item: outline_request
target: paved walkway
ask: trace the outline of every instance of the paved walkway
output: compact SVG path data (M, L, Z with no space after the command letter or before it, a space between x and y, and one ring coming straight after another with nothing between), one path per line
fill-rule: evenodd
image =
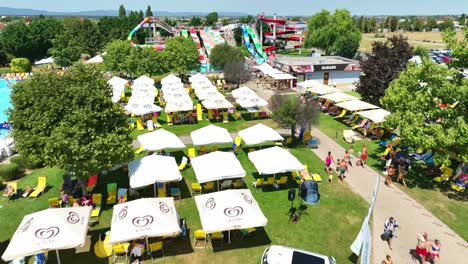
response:
M453 231L440 220L434 216L420 204L398 188L401 187L394 185L390 188L384 185L384 178L381 176L381 183L374 210L372 225L372 244L373 246L371 263L380 264L386 254L391 255L395 263L399 264L416 263L420 262L414 261L409 253L416 245L416 238L419 232L427 232L430 239L440 239L442 244L441 251L441 257L439 263L456 264L467 263L466 257L468 254L468 243ZM348 176L345 180L351 187L356 192L363 196L369 203L371 198L375 182L375 176L377 172L368 167L363 168L354 166L347 175ZM335 159L343 157L345 150L334 141L317 129L313 129L312 134L319 139L319 148L311 150L323 160L330 150ZM392 246L393 250L390 250L387 243L381 240L380 236L383 232L383 226L386 219L391 216L395 217L401 228L396 230L396 236L393 240ZM351 245L343 245L348 247Z

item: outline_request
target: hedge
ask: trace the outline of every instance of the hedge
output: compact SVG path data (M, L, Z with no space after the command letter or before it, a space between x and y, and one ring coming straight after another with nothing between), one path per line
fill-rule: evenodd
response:
M0 177L5 181L10 181L16 179L17 176L19 175L20 169L19 165L15 163L11 163L9 164L0 164Z

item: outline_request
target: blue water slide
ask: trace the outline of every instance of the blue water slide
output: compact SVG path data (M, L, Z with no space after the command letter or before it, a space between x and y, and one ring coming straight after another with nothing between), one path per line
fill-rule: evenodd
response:
M243 31L244 42L250 54L256 59L258 64L261 64L265 62L264 58L259 55L255 49L255 48L251 42L250 41L248 30L248 27L244 25L241 25L242 33Z

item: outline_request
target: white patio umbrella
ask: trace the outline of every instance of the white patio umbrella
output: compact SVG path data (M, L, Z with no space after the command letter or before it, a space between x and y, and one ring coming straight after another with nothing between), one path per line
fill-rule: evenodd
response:
M167 113L178 112L189 111L193 110L193 102L191 98L187 96L187 97L182 96L184 97L171 98L171 100L166 103L165 112Z
M200 74L202 73L198 73L190 77L189 78L189 82L193 83L199 81L209 80L207 76Z
M248 145L254 145L272 141L283 141L284 139L278 132L271 128L261 123L255 125L248 128L242 130L238 132L238 135L243 139L247 146Z
M174 236L181 232L173 197L165 198L144 198L120 204L114 205L109 243L113 244L121 242L125 242L145 238L148 252L150 252L149 247L148 238L153 237Z
M339 92L335 92L337 93L331 93L320 96L319 97L336 103L354 100L358 100L359 98L356 97L345 93Z
M51 57L43 59L42 59L34 63L35 65L39 65L50 64L54 62L54 59Z
M209 98L217 96L218 97L224 97L217 89L213 87L214 88L206 89L202 89L204 90L198 89L200 90L195 90L195 93L198 99L203 100L209 99Z
M25 216L12 238L7 248L2 256L2 260L9 261L26 256L30 256L44 251L55 250L57 255L58 263L60 263L60 259L58 250L74 248L83 246L86 242L86 237L89 226L88 225L90 215L92 210L91 206L83 207L57 208L51 208L30 214Z
M179 91L183 90L187 91L186 90L182 83L178 84L166 85L162 86L161 91L164 93L166 93L174 91Z
M207 233L211 233L241 229L266 226L268 221L264 215L255 199L249 189L238 189L236 190L227 190L218 192L195 196L195 200L200 217L203 230ZM229 233L229 242L230 240L230 231Z
M249 88L245 86L243 86L239 88L232 91L231 93L234 98L238 98L252 96L257 96L256 92Z
M272 174L290 172L296 171L300 171L304 170L303 164L294 156L290 152L283 148L277 146L269 148L252 152L247 155L256 168L259 174Z
M159 112L163 109L162 108L152 103L143 102L134 100L129 100L129 103L125 106L125 110L135 115L140 116L147 114L158 112Z
M174 134L164 129L159 129L156 131L152 132L141 135L137 137L138 140L145 150L150 151L158 151L168 149L178 149L186 147L184 143Z
M213 144L218 144L229 143L234 142L230 134L227 129L210 124L210 125L204 127L191 132L191 137L193 145L197 146Z
M163 96L165 101L168 102L176 100L190 100L191 102L191 99L187 92L184 90L180 90L178 91L174 91L166 93L165 92Z
M196 176L198 183L204 183L214 181L218 181L218 190L219 188L219 180L222 180L236 178L242 178L247 174L236 157L234 153L230 152L215 151L210 153L199 156L191 159L191 164Z
M154 87L154 83L155 83L153 79L145 75L140 76L139 78L135 79L133 83L136 84L153 85Z
M226 99L221 95L217 95L209 98L201 102L206 109L222 109L233 108L233 105Z
M181 84L181 79L176 76L172 74L169 75L165 77L161 80L161 84L164 85Z
M91 64L103 63L103 57L100 55L96 55L96 56L92 58L87 61L86 62L86 63Z
M174 157L168 156L163 156L154 154L143 158L131 161L128 165L128 173L130 185L131 188L138 188L150 185L154 185L154 192L156 197L156 182L169 182L178 181L182 180L182 176L178 168L177 162Z
M386 117L387 116L391 114L391 113L383 109L378 108L380 109L369 110L355 113L365 118L367 118L376 123L380 123L384 121Z
M117 76L113 76L108 82L108 83L112 88L113 93L112 96L112 101L114 102L118 102L120 99L121 95L124 91L125 90L125 86L128 82L128 81L124 79Z
M265 100L255 95L251 95L250 97L240 97L236 99L236 101L241 107L245 109L248 108L252 108L263 107L268 105L268 102Z

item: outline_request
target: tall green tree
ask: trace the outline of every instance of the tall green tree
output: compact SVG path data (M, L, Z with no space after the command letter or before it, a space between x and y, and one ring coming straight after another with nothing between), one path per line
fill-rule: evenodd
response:
M433 29L437 28L437 22L434 17L429 17L427 20L425 25L426 31L430 31L429 32Z
M443 31L447 30L448 29L452 29L454 28L454 24L453 20L449 18L449 19L444 20L443 22L438 25L440 30Z
M120 5L119 10L119 17L124 17L128 14L126 14L126 10L124 6L125 5Z
M208 26L214 26L218 21L218 13L216 12L212 12L208 14L205 18L206 23L204 23Z
M386 27L390 32L394 32L397 31L398 25L398 19L394 16L388 16L386 20Z
M198 70L200 67L200 62L198 56L198 50L196 45L191 39L182 37L177 37L166 40L166 46L163 52L167 59L166 63L171 72L182 73L188 72L194 70Z
M30 40L29 30L26 24L22 22L13 22L3 29L0 34L0 41L3 51L7 57L11 58L20 57L24 57L29 58L33 56L32 52L33 48L32 46L33 44Z
M191 26L201 26L203 23L201 18L199 17L194 16L194 17L191 18L189 24Z
M149 4L147 7L145 16L148 17L154 16L153 15L153 11L152 13L151 7Z
M452 57L457 58L450 62L449 66L463 69L468 68L468 29L463 30L463 39L457 41L456 33L453 29L451 30L444 31L443 38L448 47L452 49Z
M405 145L422 147L423 149L444 150L451 151L465 162L468 162L468 117L468 79L464 78L458 71L424 60L423 65L410 64L390 85L382 99L382 105L392 113L386 120L386 125L395 128L399 127L402 140Z
M210 63L215 69L222 70L227 63L244 63L245 59L242 52L239 48L235 47L232 47L226 44L222 44L224 45L215 45L212 50L211 53L210 59Z
M106 45L113 40L126 40L129 33L135 26L130 24L127 17L101 17L97 23L97 27L103 44Z
M412 48L409 44L406 38L401 35L394 35L385 42L376 41L372 45L372 53L368 56L367 60L361 62L361 66L363 74L360 77L356 89L356 91L360 93L365 101L373 104L380 105L380 98L384 95L387 88L392 81L397 78L400 72L405 69L408 60L412 58L413 54Z
M94 66L78 64L63 75L59 75L53 72L41 73L25 81L14 86L11 98L13 106L9 120L15 124L14 136L17 151L31 164L42 164L50 166L55 166L74 172L78 175L85 176L129 161L132 156L130 130L123 109L120 105L111 102L111 87L107 84L107 80Z
M107 45L105 49L107 54L103 58L106 69L116 74L126 74L131 75L135 73L128 68L127 61L131 54L133 48L128 41L120 40L114 40Z
M314 102L303 104L299 101L297 97L291 96L278 95L274 95L270 100L269 104L272 110L272 118L277 122L282 125L283 128L290 129L292 138L295 139L295 133L297 126L301 126L309 128L318 121L318 119L320 112L320 106Z
M323 49L328 54L333 54L348 57L353 57L358 49L360 44L361 36L360 30L354 22L349 12L344 9L338 9L332 14L325 10L315 15L309 19L308 26L308 30L305 42L305 47L315 47Z
M413 29L414 31L419 32L423 31L424 27L424 23L422 19L420 18L415 18L413 21Z

